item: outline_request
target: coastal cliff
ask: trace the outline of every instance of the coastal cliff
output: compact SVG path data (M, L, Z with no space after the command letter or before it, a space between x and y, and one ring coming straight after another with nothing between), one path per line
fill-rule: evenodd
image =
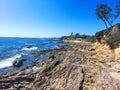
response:
M49 59L33 65L25 69L12 73L9 72L0 76L0 89L5 90L3 89L12 90L120 90L120 60L115 58L114 52L111 50L106 46L101 46L93 45L92 43L82 42L77 42L79 43L73 42L71 42L66 45L58 49L56 49L45 51L50 54ZM39 55L37 52L35 55Z

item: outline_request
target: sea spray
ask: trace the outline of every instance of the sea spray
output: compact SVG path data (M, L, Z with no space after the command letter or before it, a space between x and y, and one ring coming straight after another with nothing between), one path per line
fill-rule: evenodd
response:
M13 65L13 63L16 59L21 58L22 54L16 54L16 55L9 58L4 59L0 61L0 69L3 68L9 67Z

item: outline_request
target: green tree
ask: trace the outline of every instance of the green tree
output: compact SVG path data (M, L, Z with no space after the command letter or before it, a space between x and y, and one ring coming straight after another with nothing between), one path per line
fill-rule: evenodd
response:
M79 32L78 34L77 32L75 35L76 38L79 38L80 36Z
M96 14L97 18L102 20L104 23L106 27L107 29L108 27L108 23L111 27L112 25L112 9L106 4L98 4L96 8Z
M73 36L74 35L72 31L70 36Z
M104 23L107 29L108 29L108 24L111 28L112 27L112 23L119 17L120 13L120 0L119 0L116 5L115 8L116 13L112 13L112 9L106 4L98 4L96 7L96 12L95 12L98 19L101 19Z
M120 0L119 0L115 7L116 13L114 16L114 19L118 18L120 14Z

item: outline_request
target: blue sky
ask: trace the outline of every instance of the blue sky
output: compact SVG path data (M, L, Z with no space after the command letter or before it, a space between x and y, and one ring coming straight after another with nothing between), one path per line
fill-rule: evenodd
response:
M92 35L95 34L96 31L99 31L105 28L105 27L102 21L97 19L95 15L95 9L97 4L102 3L108 4L110 7L114 7L116 3L119 0L0 0L0 37L44 37L58 37L64 35L70 35L71 32L83 34L88 34ZM120 18L118 18L115 23L120 22Z

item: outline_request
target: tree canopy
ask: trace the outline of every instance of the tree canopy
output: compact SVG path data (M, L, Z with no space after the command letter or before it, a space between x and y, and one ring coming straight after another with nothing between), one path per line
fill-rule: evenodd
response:
M101 19L104 23L107 29L109 24L110 27L112 27L112 23L116 20L115 19L119 17L120 13L120 1L116 4L115 9L116 12L114 13L112 12L112 8L111 8L106 4L98 4L96 7L96 12L95 13L98 19Z
M111 22L112 12L111 14L112 10L107 4L98 4L96 8L96 17L97 15L98 19L101 19L104 23L106 26L107 29L108 27L107 23L108 24L111 26L112 24L111 25L112 20Z

